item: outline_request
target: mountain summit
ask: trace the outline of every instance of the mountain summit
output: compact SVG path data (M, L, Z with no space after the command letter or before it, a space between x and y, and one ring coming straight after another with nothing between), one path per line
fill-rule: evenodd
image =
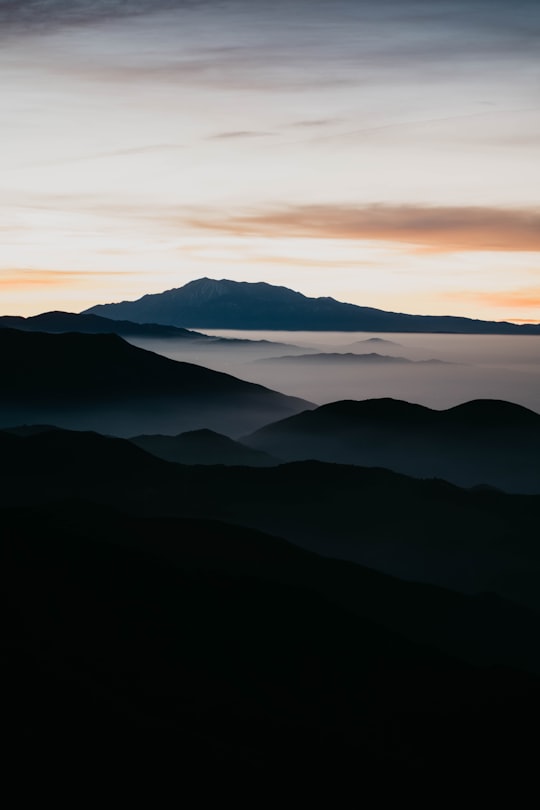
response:
M450 316L424 316L390 312L341 302L329 297L311 298L287 288L262 282L253 283L203 278L158 294L146 295L135 301L98 305L86 310L85 314L99 315L115 320L127 319L139 323L153 323L191 328L323 331L439 332L473 334L540 334L540 324L517 325L505 322L490 322Z

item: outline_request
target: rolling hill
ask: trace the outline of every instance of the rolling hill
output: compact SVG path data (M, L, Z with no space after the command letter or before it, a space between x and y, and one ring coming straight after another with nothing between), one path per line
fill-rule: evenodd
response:
M540 468L537 461L540 453L540 415L519 405L495 400L476 400L441 411L393 399L335 402L265 427L245 438L244 442L257 449L270 451L287 461L307 459L358 465L384 467L398 472L423 478L441 478L462 486L488 485L513 492L540 493Z
M38 505L70 499L89 500L139 517L164 515L184 518L220 520L280 536L297 545L328 557L350 560L400 578L442 586L467 593L489 591L540 610L538 582L540 563L536 529L540 504L540 496L507 495L498 491L464 490L441 481L416 480L386 470L313 462L300 462L265 468L210 466L185 466L160 460L127 441L84 432L50 431L24 437L0 431L0 453L3 460L0 491L0 507Z
M267 453L255 450L228 437L207 429L202 429L183 433L176 436L148 435L129 438L131 442L149 453L167 461L184 464L194 464L213 465L220 464L230 466L271 466L279 463L279 460Z

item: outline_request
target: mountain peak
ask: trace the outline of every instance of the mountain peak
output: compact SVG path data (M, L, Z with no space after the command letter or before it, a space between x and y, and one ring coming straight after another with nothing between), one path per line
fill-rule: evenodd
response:
M540 334L540 324L519 326L510 323L486 322L459 317L414 315L384 311L342 302L328 296L313 298L283 286L272 285L264 281L254 282L211 279L204 277L162 293L146 295L137 300L96 306L86 310L85 314L103 315L114 320L129 320L141 323L154 323L186 328L307 331L435 332L474 334Z

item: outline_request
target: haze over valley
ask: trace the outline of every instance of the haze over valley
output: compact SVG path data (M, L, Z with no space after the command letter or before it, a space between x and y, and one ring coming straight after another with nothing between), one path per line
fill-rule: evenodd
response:
M342 399L362 399L388 397L410 401L436 408L446 408L474 398L490 398L508 400L540 412L540 336L515 336L391 334L392 345L363 342L373 338L373 333L322 333L222 330L207 330L207 334L220 337L270 342L266 344L222 345L193 343L187 346L171 340L128 339L136 345L178 360L188 360L320 404ZM257 362L263 359L309 353L331 353L377 354L402 357L416 363L402 364L373 363L357 366L348 362L346 367L338 363L293 364L276 362ZM442 361L442 365L421 362L432 359ZM388 333L374 333L383 340L388 338Z

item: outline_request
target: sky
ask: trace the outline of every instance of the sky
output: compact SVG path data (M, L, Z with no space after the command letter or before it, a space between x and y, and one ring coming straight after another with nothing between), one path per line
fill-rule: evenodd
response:
M427 314L453 314L493 320L540 321L540 4L535 0L376 0L9 0L0 2L0 314L32 314L53 309L78 311L97 303L135 298L179 286L201 276L282 284L311 296L322 295L387 310Z

